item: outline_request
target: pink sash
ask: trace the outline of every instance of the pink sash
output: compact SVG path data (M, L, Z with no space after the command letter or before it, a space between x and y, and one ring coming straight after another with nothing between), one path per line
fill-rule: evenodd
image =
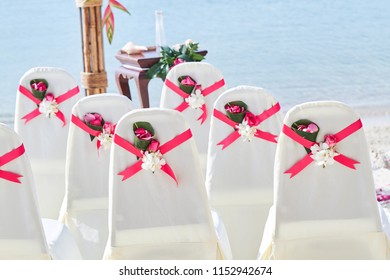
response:
M131 153L139 158L137 162L124 170L117 174L123 176L122 181L123 181L131 177L140 171L141 169L143 153L132 144L128 141L121 137L117 133L114 136L114 143ZM160 150L161 154L165 154L183 143L192 137L192 134L190 128L184 132L178 135L169 141L164 144L160 146ZM171 167L166 162L160 169L167 174L175 181L178 187L178 182L174 173Z
M205 97L224 86L226 82L222 79L207 88L201 90L201 94ZM181 90L179 86L178 86L169 80L167 78L165 81L165 85L178 95L185 99L186 98L190 96L190 95ZM207 118L207 111L206 104L203 104L201 108L202 112L203 111L202 115L196 120L201 120L201 124L205 123L204 122ZM185 101L183 101L179 106L174 109L180 112L181 112L188 108L189 104Z
M19 147L5 154L0 157L0 167L16 159L25 153L25 149L22 143ZM17 183L21 183L19 179L19 178L24 176L9 171L5 171L0 169L0 178Z
M337 143L341 141L357 131L362 128L362 124L360 118L356 121L348 126L337 133L333 135ZM284 125L282 131L283 133L296 142L309 149L314 145L319 143L313 142L304 138L296 133L288 126ZM284 172L284 174L291 174L290 179L296 175L309 165L313 160L311 157L312 153L309 153L303 158L291 167L291 168ZM359 163L359 162L339 153L339 155L335 156L334 160L351 169L356 169L354 165Z
M74 96L79 93L79 89L77 85L76 87L59 96L54 100L59 104ZM20 84L19 87L19 92L28 98L33 102L38 105L42 102L40 100L33 95L34 94ZM25 124L34 118L40 115L41 113L37 107L36 109L21 118L25 120ZM57 117L63 122L63 126L65 126L66 122L64 114L59 110L56 114L56 118Z
M223 140L216 145L222 145L222 150L226 148L240 137L240 135L236 128L238 124L232 120L228 118L225 114L218 110L214 108L213 114L216 118L222 121L235 129L235 131L233 132ZM257 116L256 117L256 126L258 125L275 114L281 109L279 103L277 103ZM276 139L277 135L276 135L256 129L256 132L254 136L270 142L277 143Z

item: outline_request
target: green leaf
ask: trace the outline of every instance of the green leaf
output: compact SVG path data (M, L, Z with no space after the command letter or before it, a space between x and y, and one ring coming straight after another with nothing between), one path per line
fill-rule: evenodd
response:
M242 101L232 101L225 104L224 108L226 109L227 106L236 105L244 108L244 111L240 113L233 113L226 111L227 114L229 118L237 123L242 123L243 120L246 114L248 108L247 104Z
M46 94L46 91L40 91L33 89L32 88L32 92L35 97L40 100L43 100ZM48 88L48 84L47 80L43 79L34 79L30 81L30 86L32 86L32 84L42 82L46 85L46 88Z
M200 54L194 53L192 55L192 60L195 61L201 61L206 58Z
M134 146L139 149L145 151L149 145L151 141L151 139L149 140L145 140L139 139L135 134L134 137ZM154 136L154 130L151 124L147 122L137 122L133 123L133 131L134 131L138 128L143 128L151 133L152 136Z

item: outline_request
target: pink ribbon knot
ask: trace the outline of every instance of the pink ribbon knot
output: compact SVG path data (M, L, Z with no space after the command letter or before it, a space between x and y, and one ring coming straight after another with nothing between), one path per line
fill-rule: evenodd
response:
M218 110L214 108L213 116L230 126L234 128L234 132L233 132L228 136L216 145L222 145L222 150L227 147L239 138L240 138L240 134L236 128L238 124L234 121L228 118L225 114ZM275 114L281 109L279 103L277 103L257 116L256 117L256 123L252 126L258 126L262 122L269 118ZM262 131L257 128L254 136L270 142L277 143L277 139L274 139L278 136L270 133Z
M219 89L225 85L225 83L224 79L219 80L219 81L204 89L201 89L198 84L197 86L197 90L200 90L201 94L204 98L205 97ZM190 95L186 93L178 86L169 80L167 78L165 81L165 85L169 88L175 93L180 96L184 99L188 98ZM201 109L203 113L202 114L197 120L201 120L201 124L203 124L207 118L207 111L206 104L203 104L201 108ZM184 101L174 109L180 112L181 112L188 108L189 104L185 101Z
M69 99L79 93L79 88L77 85L76 87L70 90L54 99L58 105L59 104L60 104L68 99ZM21 85L19 85L19 92L28 98L37 105L39 106L39 105L42 101L35 97L32 92L31 92L26 88ZM41 114L38 107L36 109L29 113L23 117L22 116L22 120L25 120L25 124ZM58 111L55 115L58 118L62 121L64 127L66 124L66 122L64 114L59 110Z
M0 167L16 159L25 153L25 149L22 143L19 147L5 154L0 157ZM8 171L2 170L0 168L0 178L17 183L21 183L20 179L18 178L23 177L22 175Z
M285 125L281 128L283 133L296 142L309 149L314 145L320 143L313 142L304 138L296 133L293 129ZM343 140L363 127L360 119L359 119L337 133L333 135L337 143ZM311 152L300 160L289 169L283 173L286 174L290 174L290 179L296 175L309 165L309 164L315 160L311 157L312 153ZM334 160L347 167L355 170L355 164L359 164L359 162L348 157L342 154L337 151L338 155L334 156Z
M102 131L98 131L93 129L88 126L80 119L76 116L72 114L71 117L71 122L81 129L88 133L89 134L96 137L100 137L98 136L103 133ZM96 143L98 151L100 149L101 145L101 141L98 139ZM114 130L115 132L116 125L114 125Z
M139 158L137 162L132 165L124 170L118 173L118 175L123 176L122 181L124 181L139 172L142 168L142 161L143 155L142 151L138 149L132 144L128 141L116 134L115 133L113 142L124 149L131 153ZM183 143L192 137L191 129L189 129L178 135L164 144L160 146L159 150L162 155L167 153ZM160 169L167 174L176 182L176 186L178 186L178 182L176 177L172 169L167 162Z

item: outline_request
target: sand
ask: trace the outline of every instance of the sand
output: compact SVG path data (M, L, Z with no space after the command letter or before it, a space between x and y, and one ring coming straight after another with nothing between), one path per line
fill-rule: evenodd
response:
M389 115L390 108L382 108L382 110L374 111L365 111L361 112L361 117L364 125L364 129L369 149L372 166L374 180L378 198L385 211L390 221L390 146L390 113Z

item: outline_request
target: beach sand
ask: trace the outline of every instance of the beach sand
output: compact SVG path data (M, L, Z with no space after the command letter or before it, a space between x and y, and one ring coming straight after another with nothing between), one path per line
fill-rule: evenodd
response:
M372 166L374 180L377 193L390 197L390 108L367 108L362 110L356 109L361 116L369 150ZM390 221L390 200L380 201L380 203L383 207L388 218Z

